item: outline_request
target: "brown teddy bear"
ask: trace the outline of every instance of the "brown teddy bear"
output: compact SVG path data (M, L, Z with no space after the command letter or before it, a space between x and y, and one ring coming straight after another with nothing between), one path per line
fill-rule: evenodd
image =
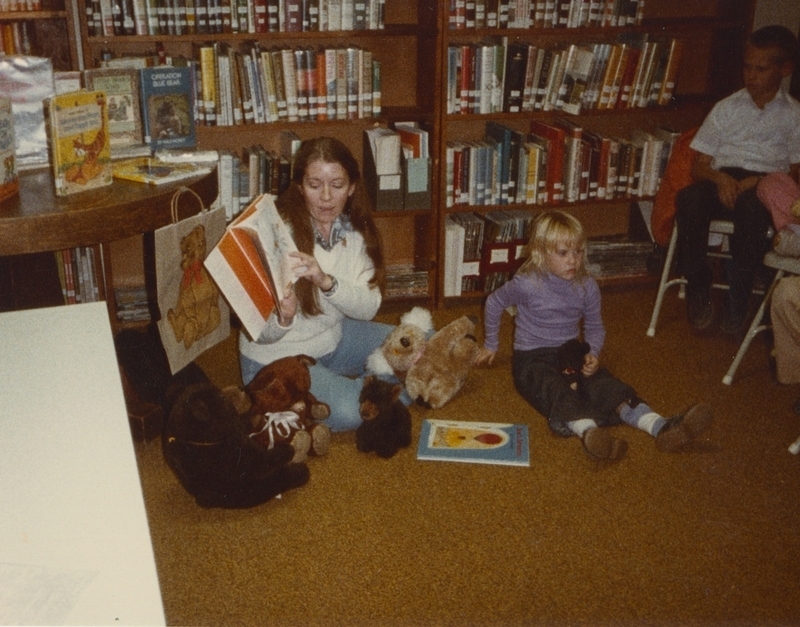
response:
M218 327L221 321L221 313L219 307L219 291L203 266L207 248L205 228L199 225L181 239L181 266L183 273L175 308L168 311L167 318L173 330L177 342L183 342L187 350L196 341L208 334Z
M261 369L247 386L238 394L237 409L250 415L254 430L251 437L268 448L272 448L277 442L289 442L295 450L294 462L301 462L309 455L323 455L328 451L330 439L330 429L323 421L329 417L330 409L328 405L317 400L310 391L311 383L309 367L317 362L306 354L279 359Z
M440 408L461 389L478 351L478 346L475 334L476 321L473 317L462 316L434 333L430 312L420 307L416 307L401 317L401 323L387 337L382 346L368 358L367 371L379 375L393 375L404 382L407 394L421 405L434 409Z

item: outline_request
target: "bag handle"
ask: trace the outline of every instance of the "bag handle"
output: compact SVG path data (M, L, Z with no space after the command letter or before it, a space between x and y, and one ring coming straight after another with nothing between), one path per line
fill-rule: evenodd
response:
M173 195L171 201L171 215L173 223L177 223L180 221L179 214L179 197L185 192L187 192L196 198L200 206L200 213L207 211L207 209L201 197L193 190L185 186L181 186Z

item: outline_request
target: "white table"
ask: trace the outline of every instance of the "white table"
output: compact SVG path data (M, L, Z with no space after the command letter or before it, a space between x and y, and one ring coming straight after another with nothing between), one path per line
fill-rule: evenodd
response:
M165 625L165 621L150 535L105 302L0 314L0 624Z

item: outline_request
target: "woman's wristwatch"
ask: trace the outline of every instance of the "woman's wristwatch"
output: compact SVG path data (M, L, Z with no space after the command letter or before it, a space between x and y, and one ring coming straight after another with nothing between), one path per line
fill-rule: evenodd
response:
M331 287L327 290L321 290L323 294L328 297L332 296L336 291L338 287L338 280L333 276L329 274L331 281Z

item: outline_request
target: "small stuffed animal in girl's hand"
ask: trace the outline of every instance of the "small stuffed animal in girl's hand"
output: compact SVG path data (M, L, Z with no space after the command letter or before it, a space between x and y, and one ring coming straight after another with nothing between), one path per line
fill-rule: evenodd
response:
M409 446L411 442L411 418L409 410L399 399L403 385L390 383L371 375L365 377L363 386L359 399L362 422L356 432L357 450L366 453L375 452L380 458L392 458L400 448Z
M587 342L576 339L570 339L558 348L557 359L559 372L570 382L570 386L573 390L577 390L584 362L585 355L589 353L590 347Z

